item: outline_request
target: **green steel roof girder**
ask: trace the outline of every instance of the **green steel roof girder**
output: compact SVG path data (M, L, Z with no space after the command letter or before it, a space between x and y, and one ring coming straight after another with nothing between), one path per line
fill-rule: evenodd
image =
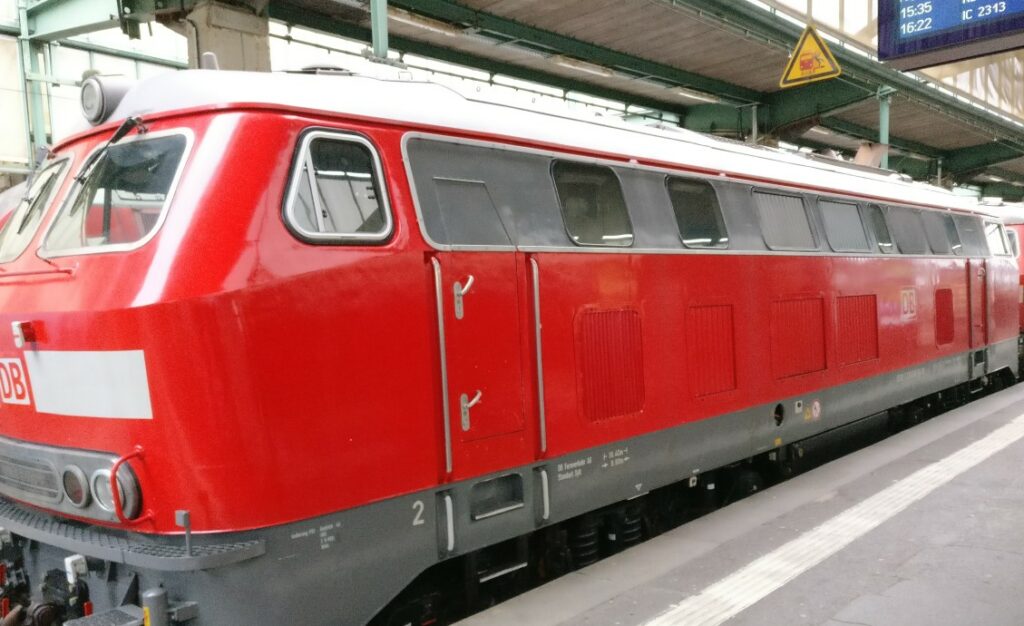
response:
M678 68L600 46L484 12L468 8L447 0L389 0L389 4L431 18L458 24L464 24L471 28L497 33L504 36L537 44L558 53L569 55L613 69L619 69L712 94L740 103L762 101L763 96L761 92Z
M1012 171L997 167L990 167L986 169L985 173L991 176L996 176L1004 179L1009 182L1014 182L1024 184L1024 174L1014 171Z
M915 158L903 155L890 155L890 160L888 170L905 174L916 180L927 180L937 172L934 166L934 161Z
M984 196L999 196L1008 201L1019 201L1024 200L1024 174L1014 171L1010 171L995 167L991 167L984 172L991 177L1002 179L998 180L990 179L989 181L965 179L962 184L980 187Z
M1024 155L1024 147L1011 145L1000 141L992 142L968 147L949 152L944 157L944 169L952 175L962 174L979 170L1003 162L1019 158Z
M893 155L890 164L890 170L908 175L916 180L926 180L936 173L934 161L921 159L903 155ZM813 140L809 140L805 136L793 141L799 145L812 148L819 151L826 150L832 150L842 153L849 153L849 150Z
M815 83L801 87L774 92L768 96L768 128L770 132L811 119L834 113L875 96L875 90L863 84L843 79L836 79Z
M847 49L841 45L832 44L832 51L843 70L844 75L867 83L895 88L903 96L955 118L967 124L987 130L995 136L1013 137L1024 141L1024 128L991 111L985 110L959 99L951 93L934 88L912 73L904 73L881 64L875 58ZM784 49L792 49L802 31L801 26L780 18L772 12L748 2L733 0L658 0L671 5L684 8L692 13L711 17L725 25L731 25L738 34L760 40Z
M34 39L50 41L113 27L119 24L119 12L117 0L41 0L27 5L30 38Z
M982 196L991 197L1000 197L1007 201L1016 202L1024 199L1024 187L1005 182L998 183L994 182L980 184ZM977 183L970 183L976 185Z
M77 35L120 26L123 32L133 39L139 38L141 24L162 15L175 14L189 11L201 0L36 0L28 5L27 10L29 21L30 38L35 40L52 41L63 39Z
M642 97L626 92L598 86L592 84L507 63L492 60L391 34L388 41L394 49L451 63L548 85L568 90L683 115L686 109L680 104ZM273 2L269 7L270 17L296 26L334 34L370 43L372 30L324 14L280 2Z
M741 135L751 130L751 123L752 107L738 107L721 104L704 104L688 107L683 121L682 126L690 130L706 133L731 134ZM758 115L759 124L763 125L766 119L766 114L759 110Z
M842 134L872 142L878 142L878 130L862 126L834 117L825 117L820 120L821 126ZM944 153L933 147L918 142L897 137L890 136L890 146L899 150L913 153L932 158L945 157Z

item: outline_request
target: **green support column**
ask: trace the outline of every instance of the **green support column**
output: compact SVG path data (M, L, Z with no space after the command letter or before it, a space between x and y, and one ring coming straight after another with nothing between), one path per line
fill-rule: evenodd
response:
M47 145L46 128L41 90L39 81L32 78L43 74L39 69L39 62L36 46L31 42L28 28L27 5L27 0L19 0L18 4L20 32L19 43L20 71L25 89L26 117L29 133L29 154L30 166L34 167L34 158L35 152L39 147Z
M26 75L26 68L24 50L27 43L19 34L17 53L17 64L20 83L24 90L24 102L23 113L25 133L24 137L29 166L31 166L33 151L32 122L30 113L29 84ZM23 15L23 10L18 12ZM20 33L24 32L23 28Z
M372 47L373 55L380 59L386 59L389 47L388 42L388 27L387 0L371 0L370 4L372 36Z
M881 157L880 169L889 169L889 141L890 103L892 94L896 92L893 88L885 87L879 88L877 96L879 101L879 143L886 147Z
M759 131L758 108L758 104L756 103L750 105L751 113L751 128L750 143L754 144L758 144L759 140Z

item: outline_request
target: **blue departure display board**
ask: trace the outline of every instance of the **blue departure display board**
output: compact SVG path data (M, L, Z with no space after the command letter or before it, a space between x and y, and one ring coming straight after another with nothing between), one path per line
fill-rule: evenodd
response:
M1006 50L1024 46L1024 0L879 0L879 58L903 69L947 62Z
M926 36L952 29L960 29L985 22L1003 19L1024 13L1024 0L1001 0L996 2L973 0L969 2L962 0L935 0L915 1L900 0L898 20L900 39L904 39Z

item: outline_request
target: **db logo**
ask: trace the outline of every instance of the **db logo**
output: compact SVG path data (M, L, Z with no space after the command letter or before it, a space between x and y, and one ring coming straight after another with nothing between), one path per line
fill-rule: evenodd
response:
M900 305L901 313L901 317L906 318L911 318L916 317L917 308L916 293L915 289L903 289L901 292Z
M20 358L1 358L0 363L0 399L4 403L9 404L30 405L29 386L24 367Z

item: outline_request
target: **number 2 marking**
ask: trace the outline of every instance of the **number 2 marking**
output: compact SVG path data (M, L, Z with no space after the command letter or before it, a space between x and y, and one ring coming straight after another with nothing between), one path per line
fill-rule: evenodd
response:
M414 526L423 525L425 522L423 518L423 514L425 509L424 501L418 500L412 504L412 507L416 513L415 514L412 524Z

